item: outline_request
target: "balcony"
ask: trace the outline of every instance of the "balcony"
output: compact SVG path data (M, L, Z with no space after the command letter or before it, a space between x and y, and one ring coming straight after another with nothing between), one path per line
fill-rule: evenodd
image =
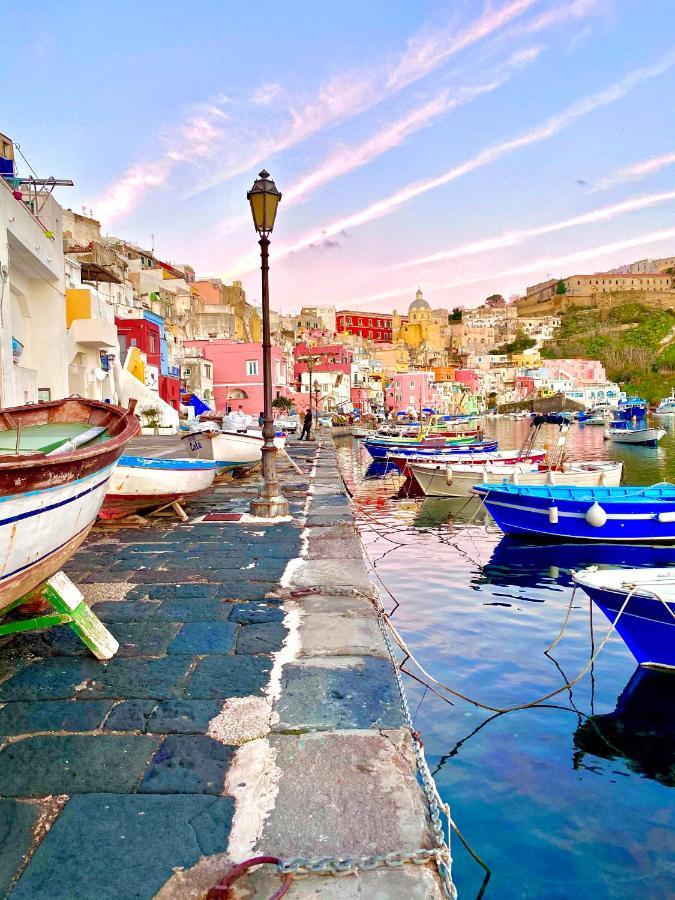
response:
M70 326L68 334L72 342L85 346L96 348L117 348L118 344L117 330L115 324L102 319L75 319Z

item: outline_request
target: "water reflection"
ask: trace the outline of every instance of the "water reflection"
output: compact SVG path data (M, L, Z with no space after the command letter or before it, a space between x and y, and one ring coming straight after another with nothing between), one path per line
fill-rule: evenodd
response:
M474 524L483 525L492 520L481 499L473 496L468 498L426 498L420 504L412 524L416 528L435 528L444 525L452 526L456 524L465 525Z
M535 588L545 586L553 579L563 586L573 585L570 572L592 566L621 566L633 568L654 567L665 567L675 565L675 553L672 547L661 545L625 544L592 542L546 543L506 536L495 546L489 561L483 569L486 579L495 584L518 584Z
M624 759L630 770L669 787L675 786L675 673L638 668L618 699L616 709L612 712L588 717L574 732L574 745L578 751L574 757L575 768L588 768L587 755L609 760Z

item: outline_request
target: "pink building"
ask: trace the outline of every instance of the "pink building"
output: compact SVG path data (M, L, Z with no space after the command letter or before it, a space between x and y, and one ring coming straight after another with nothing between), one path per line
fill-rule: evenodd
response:
M257 417L263 409L263 378L262 345L258 343L244 343L223 339L185 341L183 346L200 348L205 359L211 360L213 364L213 378L215 406L218 411L224 413L229 405L235 411L241 406L245 413ZM293 397L293 393L288 384L288 375L285 356L281 348L272 346L272 372L273 398L280 396Z
M435 386L433 372L427 371L412 371L395 374L386 386L385 399L387 409L394 412L411 410L418 411L424 407L440 409L442 404L442 398Z
M341 372L351 379L351 367L353 356L352 349L341 344L311 345L301 342L294 347L294 376L296 383L300 382L303 374L309 371L307 361L303 361L302 357L314 357L309 363L312 368L312 372Z
M516 395L516 399L520 401L524 399L534 392L535 386L533 377L525 375L516 374L514 378L514 390Z
M544 365L552 380L569 380L579 383L602 383L606 381L606 374L605 369L601 362L596 360L577 358L570 359L548 359L544 361Z
M479 392L480 382L478 373L472 369L455 369L455 381L459 382L467 387L470 392L475 394Z

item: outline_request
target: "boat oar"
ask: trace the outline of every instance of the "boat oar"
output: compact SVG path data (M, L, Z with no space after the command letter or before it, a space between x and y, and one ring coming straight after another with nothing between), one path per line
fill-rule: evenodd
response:
M50 457L56 455L71 452L81 446L90 442L103 433L107 428L98 426L89 429L82 433L73 437L45 455Z

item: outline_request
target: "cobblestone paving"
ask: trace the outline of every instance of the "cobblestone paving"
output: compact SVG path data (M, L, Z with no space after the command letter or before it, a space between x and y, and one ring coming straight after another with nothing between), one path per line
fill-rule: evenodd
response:
M224 778L234 750L210 725L231 698L261 697L269 680L273 656L285 639L279 582L288 561L300 554L300 521L308 482L289 471L284 488L295 521L285 524L200 523L193 521L211 511L246 512L257 478L226 482L189 506L190 521L184 525L163 519L145 527L98 527L65 569L120 643L120 652L106 665L96 661L66 625L48 632L13 637L0 642L0 898L151 898L177 867L190 867L202 856L225 851L233 812L233 798L224 795ZM301 455L312 455L312 446L302 448Z

